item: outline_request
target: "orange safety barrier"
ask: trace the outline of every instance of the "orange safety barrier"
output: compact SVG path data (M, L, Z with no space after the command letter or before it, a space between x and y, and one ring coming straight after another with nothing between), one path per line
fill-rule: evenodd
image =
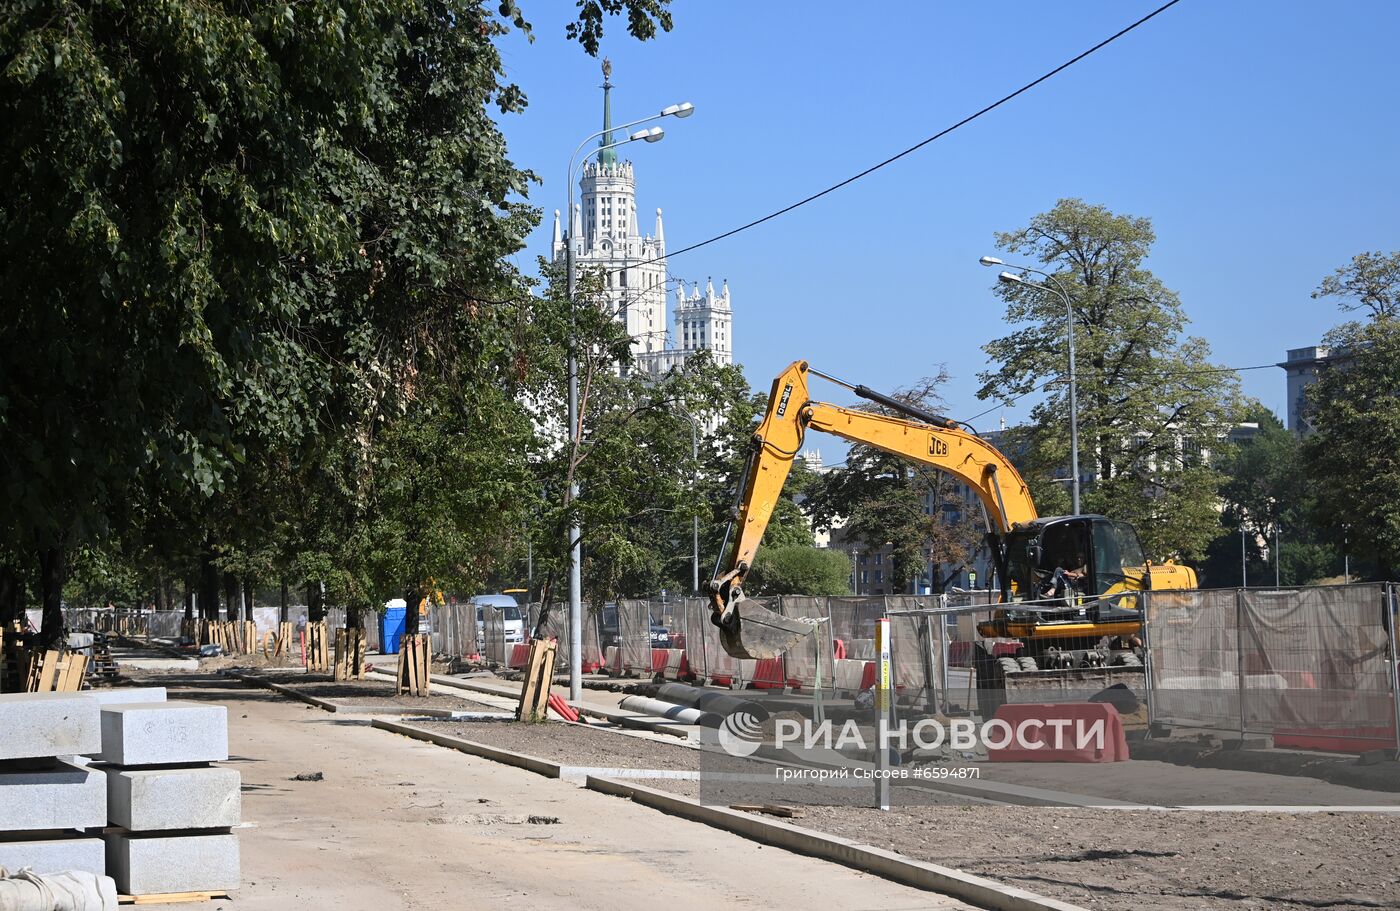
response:
M1273 736L1275 748L1281 748L1357 754L1377 749L1393 748L1396 742L1394 725L1385 727L1367 727L1327 729L1321 728L1275 728Z
M989 762L1104 762L1127 761L1130 757L1120 717L1116 709L1105 703L1026 703L1022 704L1005 704L998 708L989 725L1004 721L1005 728L983 728ZM999 743L1004 739L1007 744L994 748L991 743Z
M756 662L751 687L759 689L783 689L786 682L782 657L777 658L761 659Z
M512 653L507 667L518 669L522 669L528 664L529 644L516 644L512 646Z
M843 660L847 658L847 653L844 640L840 639L833 639L833 654L834 660Z

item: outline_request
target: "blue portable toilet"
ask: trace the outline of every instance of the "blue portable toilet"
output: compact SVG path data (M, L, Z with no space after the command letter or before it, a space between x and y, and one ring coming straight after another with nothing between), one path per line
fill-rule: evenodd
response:
M400 650L400 644L406 628L407 604L403 599L395 599L386 603L385 608L380 618L380 641L382 654L397 654Z

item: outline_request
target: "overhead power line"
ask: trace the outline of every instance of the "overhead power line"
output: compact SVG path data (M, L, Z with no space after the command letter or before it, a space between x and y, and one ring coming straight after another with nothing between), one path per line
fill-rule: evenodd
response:
M627 268L654 263L690 252L736 235L787 214L852 184L900 160L967 125L1045 82L1131 32L1182 1L1170 0L1147 14L1086 50L966 117L909 147L849 177L784 207L749 222L657 258L630 264Z

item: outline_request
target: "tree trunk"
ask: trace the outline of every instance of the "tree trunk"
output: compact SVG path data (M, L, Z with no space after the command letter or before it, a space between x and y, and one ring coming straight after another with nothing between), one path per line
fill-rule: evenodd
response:
M308 622L319 622L325 619L325 612L324 595L320 582L311 582L308 586L307 596L308 600Z
M361 608L358 602L352 600L346 606L346 627L349 629L358 629L362 627L361 616Z
M286 579L284 576L281 580L280 591L279 618L280 622L289 622L289 587Z
M252 578L245 576L243 580L243 600L244 608L243 619L249 621L253 620L254 599L254 584Z
M38 555L42 604L42 617L39 644L42 649L59 648L66 639L65 626L62 610L62 589L65 577L65 554L62 547L56 545L40 549Z
M22 596L18 573L13 565L8 563L0 563L0 629L8 628L13 621L22 615Z
M419 588L409 589L405 596L407 604L404 636L416 635L419 631L420 623L419 605L427 595Z
M168 610L169 606L167 595L167 588L163 572L156 572L156 582L153 601L155 610L160 611Z
M232 621L240 619L240 612L239 605L241 589L237 577L232 573L226 571L223 575L223 584L225 607L225 619Z
M201 557L199 589L198 594L198 607L200 615L206 620L215 621L219 620L219 572L214 564L212 549L206 549Z
M195 616L194 609L194 583L188 579L185 581L184 602L184 620L193 620Z

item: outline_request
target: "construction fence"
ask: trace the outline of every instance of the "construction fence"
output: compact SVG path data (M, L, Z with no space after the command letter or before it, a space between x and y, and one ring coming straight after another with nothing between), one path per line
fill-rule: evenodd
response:
M1139 593L1146 653L1143 685L1151 721L1157 725L1272 737L1278 747L1359 751L1400 746L1396 621L1400 584L1377 583L1283 589L1229 589ZM584 606L581 639L584 671L643 678L691 679L718 685L851 695L873 685L876 621L890 618L894 683L901 702L943 710L977 707L973 649L979 647L976 626L998 609L991 591L946 596L774 597L761 602L782 615L815 620L815 634L782 657L766 661L738 660L724 653L705 598L629 600ZM528 645L496 609L486 609L479 624L473 604L432 605L421 621L436 654L477 655L500 667L523 667ZM183 611L98 611L69 611L69 627L165 638L178 638ZM544 626L545 635L559 638L558 670L567 669L570 635L567 604L555 604ZM276 629L278 608L254 609L259 638ZM379 626L373 616L364 618L369 649L379 649ZM525 609L525 639L539 615L539 604ZM344 625L344 610L327 610L330 628ZM288 611L298 630L304 625L305 607Z

